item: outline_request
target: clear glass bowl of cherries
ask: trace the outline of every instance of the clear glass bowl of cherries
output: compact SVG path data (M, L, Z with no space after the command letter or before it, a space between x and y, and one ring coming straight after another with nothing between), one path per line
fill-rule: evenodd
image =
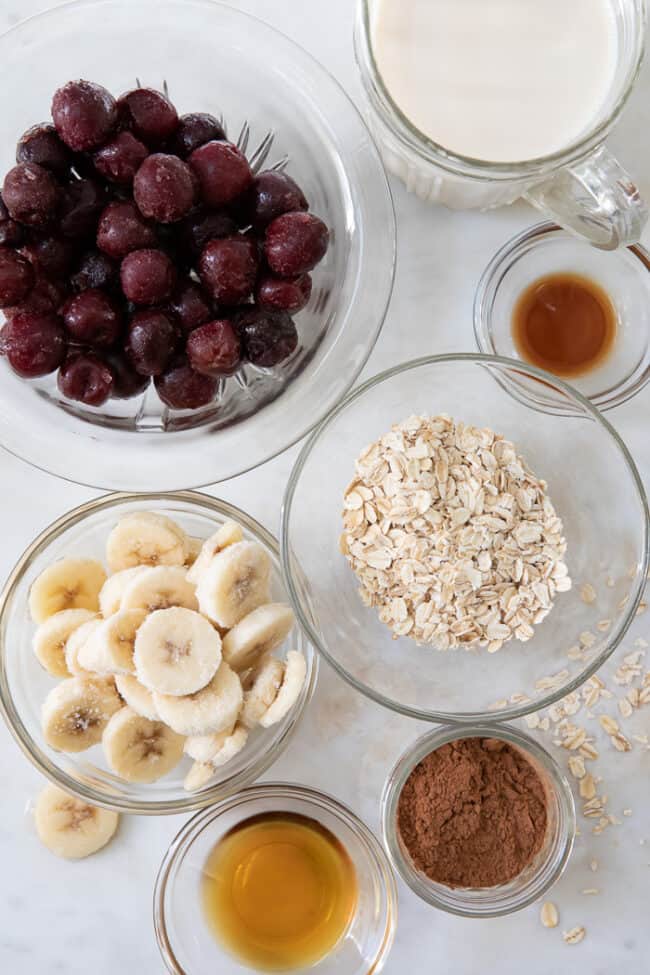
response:
M0 304L5 320L0 336L0 442L13 452L64 477L106 487L167 488L213 482L251 468L292 443L327 412L358 374L380 329L391 290L394 258L393 211L380 162L359 116L336 83L304 52L259 21L215 3L141 0L103 5L85 0L32 19L0 38L0 54L26 76L24 45L36 46L46 67L11 108L10 126L22 124L13 162L6 150L0 202ZM171 60L159 88L146 84L152 76L160 79L163 53L172 38L179 51L191 43L196 64ZM219 58L202 41L212 27L220 32ZM28 113L30 104L49 105L48 122ZM77 78L47 87L50 78L60 79L63 66ZM87 33L102 7L102 35ZM125 86L129 66L144 81ZM146 24L147 44L132 45ZM368 264L381 274L366 281Z

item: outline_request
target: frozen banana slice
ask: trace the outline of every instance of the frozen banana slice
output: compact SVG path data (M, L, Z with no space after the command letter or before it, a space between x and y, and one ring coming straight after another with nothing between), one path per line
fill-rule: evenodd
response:
M84 609L96 613L99 608L98 595L106 579L105 569L98 561L88 559L64 558L52 564L40 574L31 587L29 595L29 607L31 616L34 622L39 624L60 611L72 609Z
M260 719L259 723L262 727L267 728L277 723L287 714L297 701L305 681L307 672L306 661L302 653L298 651L288 651L286 658L283 680L277 695L274 701Z
M227 547L244 540L243 528L233 521L227 521L208 539L203 543L200 551L188 573L188 579L196 585L204 571L207 569L215 555Z
M207 764L195 761L186 776L184 782L184 789L189 792L193 792L198 791L206 786L210 781L214 779L216 774L215 769L211 764Z
M163 695L182 696L193 694L205 687L213 678L221 662L221 638L212 625L200 614L184 608L171 608L152 612L140 627L136 635L134 657L137 678L146 687Z
M184 739L161 722L152 721L137 714L127 706L113 715L106 726L102 740L107 761L112 771L127 781L141 783L149 783L157 780L175 768L182 758Z
M67 859L81 859L98 851L112 839L118 827L119 817L117 813L94 806L65 792L53 784L49 784L42 791L36 800L34 813L36 830L40 840L54 855Z
M125 702L135 713L152 721L159 721L160 717L154 704L152 692L143 686L134 676L130 675L116 675L115 684L118 692Z
M95 618L95 614L85 609L61 610L48 618L36 629L33 640L33 647L40 664L54 677L68 677L71 673L67 665L65 655L66 645L69 638L77 629Z
M296 618L290 606L279 603L268 603L255 609L236 624L223 638L223 656L233 669L239 673L255 665L260 658L281 646L293 627Z
M234 729L234 721L231 726L220 733L205 735L188 737L185 742L184 747L184 753L199 763L209 763L225 743L226 739L230 737Z
M133 657L136 633L147 616L145 610L121 610L102 622L80 650L78 656L78 662L83 669L100 675L123 674L132 674L135 668Z
M188 696L174 696L156 693L153 696L154 704L162 720L178 733L187 736L202 736L220 732L233 727L243 703L243 693L241 683L236 673L223 661L210 683L197 692Z
M229 546L216 555L202 574L196 590L200 611L212 621L225 628L230 628L259 606L269 602L271 561L267 553L260 545L246 540Z
M248 730L238 723L231 735L227 738L219 751L212 757L211 761L212 767L217 768L223 766L233 759L244 747L248 738Z
M135 566L135 567L119 571L108 577L99 594L99 607L101 613L106 619L118 611L121 607L121 603L125 590L129 584L146 566Z
M73 631L68 639L65 646L65 660L67 668L70 674L74 676L92 676L79 664L79 652L85 643L102 623L101 617L96 616Z
M107 561L112 573L140 565L159 566L184 566L188 548L187 537L181 528L169 518L159 514L148 512L134 512L122 518L112 530L107 541Z
M283 681L284 671L284 664L276 658L270 657L261 663L258 669L254 672L250 688L245 692L243 706L240 717L241 724L252 730L261 720L275 700Z
M181 567L160 566L144 568L127 585L122 595L121 610L140 609L148 612L178 606L193 610L198 609L195 587L187 579L186 570Z
M185 562L186 568L191 568L196 561L200 553L204 543L203 539L198 537L188 536L187 539L187 552Z
M123 706L113 681L99 678L76 676L63 681L49 692L42 706L42 728L45 741L51 747L64 752L80 752L96 744L101 740L103 731L111 716Z

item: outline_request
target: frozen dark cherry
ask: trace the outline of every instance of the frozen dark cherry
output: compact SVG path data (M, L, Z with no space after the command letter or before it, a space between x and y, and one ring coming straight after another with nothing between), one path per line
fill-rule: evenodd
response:
M3 309L4 313L7 318L19 313L29 312L41 315L59 311L66 299L68 294L67 290L63 282L57 281L44 277L36 277L35 284L27 297L17 305Z
M188 337L186 349L190 364L199 373L210 376L229 375L237 369L241 361L241 344L238 336L231 322L225 319L212 321L197 328Z
M160 145L173 135L178 125L179 121L176 109L163 93L149 88L138 88L128 92L119 99L118 106L121 124L129 128L135 136L149 146L156 147Z
M42 227L53 221L60 201L61 191L57 182L50 172L37 164L29 163L20 163L10 170L5 177L2 193L3 200L12 219L31 227Z
M199 180L203 202L212 207L218 207L232 202L248 190L253 180L253 175L246 157L235 145L225 141L210 141L192 152L188 160Z
M82 354L70 357L60 368L57 379L58 388L66 398L81 402L88 406L99 407L108 401L114 391L114 375L109 365L94 355L88 354Z
M312 290L312 281L309 274L303 274L294 278L280 278L269 275L262 276L258 281L256 291L256 298L257 304L264 308L287 311L292 314L299 312L308 304Z
M66 351L64 330L60 319L53 314L22 311L13 314L3 329L3 351L12 369L23 378L37 378L48 374L56 370L64 360Z
M237 226L233 220L225 214L214 211L200 211L190 214L179 226L179 239L182 245L194 258L198 258L209 240L230 236L237 233Z
M162 374L174 354L178 341L178 334L171 317L162 310L151 309L136 313L132 318L129 328L125 351L135 371L144 376L156 376Z
M266 231L264 247L267 263L273 272L282 277L294 277L313 269L325 255L329 241L329 234L326 225L319 218L304 212L285 213L271 222Z
M176 272L171 260L163 251L155 249L140 249L132 252L124 258L121 266L120 277L122 290L127 299L137 305L150 305L164 303L170 296L176 281Z
M239 235L209 241L202 252L199 263L200 276L204 285L215 301L227 305L236 305L245 301L252 293L258 272L259 260L257 245L250 237Z
M143 162L135 176L133 189L135 202L143 215L162 223L172 223L181 219L188 214L194 204L195 192L194 180L189 166L176 156L160 153L156 153L151 155Z
M186 158L196 149L208 142L214 140L225 140L225 132L221 123L212 115L205 113L192 113L181 116L178 127L170 143L170 150L182 158Z
M188 278L178 286L171 299L169 306L185 333L188 333L212 319L212 310L208 301L200 286L192 280Z
M255 178L249 194L248 203L248 213L251 222L256 229L263 230L271 221L285 213L296 211L307 211L309 208L307 200L297 183L285 173L269 170L261 173Z
M129 201L117 201L109 204L102 213L99 222L97 236L97 246L110 257L118 260L123 258L129 253L134 250L155 246L156 240L153 228L146 222L133 202Z
M66 329L72 339L80 344L100 348L108 348L116 342L122 332L122 316L113 299L103 291L93 287L69 299L63 307L62 314Z
M115 98L101 85L82 80L69 82L55 93L52 103L52 117L58 134L65 144L75 152L87 151L98 147L108 139L117 122L117 111Z
M103 358L108 364L113 374L114 381L112 397L118 399L130 399L143 393L150 384L150 377L141 375L137 373L123 352L110 351L104 354Z
M74 263L76 255L76 249L71 241L56 237L45 236L30 240L25 246L23 251L29 258L33 266L40 274L57 279L66 277Z
M129 131L121 131L94 153L93 160L95 168L99 174L109 181L124 186L130 186L138 169L149 154L148 148Z
M10 218L8 211L0 195L0 246L18 247L25 241L26 235L25 228Z
M273 367L283 361L294 352L298 344L298 335L291 317L285 312L253 308L240 314L237 319L237 327L245 356L252 364L262 367Z
M76 271L70 279L72 286L76 291L82 291L93 288L110 289L114 288L119 279L119 270L117 266L108 256L97 250L89 250L82 258Z
M93 179L72 180L64 189L61 206L59 227L61 234L65 237L77 240L96 237L98 219L108 200L106 192L102 185Z
M44 123L32 127L23 134L17 145L16 158L17 163L35 163L50 171L60 178L65 179L69 174L72 157L69 150L59 137L54 126Z
M34 286L35 278L33 267L27 259L9 248L0 247L0 308L4 308L18 304L26 298Z
M207 405L214 400L218 385L218 379L200 374L191 367L185 358L180 358L173 361L167 370L155 380L156 389L161 400L172 409L187 410L193 410Z

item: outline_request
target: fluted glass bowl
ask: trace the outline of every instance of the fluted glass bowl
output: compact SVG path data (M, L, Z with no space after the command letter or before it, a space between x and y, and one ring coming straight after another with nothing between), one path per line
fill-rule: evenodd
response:
M183 789L183 780L192 763L186 758L164 778L149 784L128 783L110 772L100 745L76 754L55 751L44 742L40 718L42 701L57 681L40 666L31 645L35 627L28 613L28 595L31 584L44 569L59 558L72 556L104 559L107 535L120 517L138 510L155 511L176 520L189 535L208 538L228 518L241 523L246 538L262 544L272 561L272 596L275 601L288 601L281 575L277 542L259 523L233 505L198 493L182 492L175 494L109 495L74 509L47 528L24 553L0 593L0 711L21 749L38 770L58 785L88 801L119 811L143 814L180 813L214 803L253 782L276 760L292 737L314 689L317 677L317 661L313 649L296 626L278 652L281 657L289 648L301 650L307 661L307 677L298 701L281 722L267 730L257 729L251 733L243 750L229 763L221 768L209 787L193 794Z
M290 477L283 505L281 533L282 560L289 591L301 623L318 649L346 680L375 701L404 714L431 721L452 723L515 718L547 705L578 687L613 653L631 623L643 591L648 565L648 505L638 472L620 436L585 398L554 377L513 360L475 354L454 354L413 360L376 376L351 393L314 432L303 447ZM548 482L549 495L563 523L568 546L566 560L574 583L571 591L557 594L554 608L529 642L511 641L491 655L484 648L441 651L417 644L408 637L397 638L360 599L358 581L339 548L344 490L353 477L355 460L364 447L413 414L440 414L500 433L511 440L535 473ZM516 398L511 380L515 373L536 382L543 380L547 407L544 411Z
M296 317L300 346L287 362L272 370L244 366L235 376L222 381L214 404L196 412L170 411L162 405L153 389L142 397L93 409L62 399L53 375L31 383L18 378L0 359L0 445L42 469L74 481L110 489L167 490L215 483L253 468L300 439L346 393L363 366L380 332L392 288L395 238L393 203L380 159L361 117L338 83L312 57L285 36L251 16L211 0L77 0L27 20L0 37L0 61L11 84L2 98L3 140L0 150L0 174L14 165L15 144L26 127L49 118L52 94L69 79L83 77L102 83L117 95L134 86L137 77L142 84L160 88L165 80L179 112L204 111L225 117L229 138L236 139L246 121L250 125L249 157L270 131L275 133L267 167L288 156L287 172L300 182L315 214L327 223L332 237L328 253L313 274L313 293L308 307Z

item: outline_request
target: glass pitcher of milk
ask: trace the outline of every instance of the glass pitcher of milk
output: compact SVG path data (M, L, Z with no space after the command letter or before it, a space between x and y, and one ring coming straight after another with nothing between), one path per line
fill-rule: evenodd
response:
M358 0L354 47L370 109L370 122L387 167L423 200L461 209L497 207L523 196L555 221L601 248L611 249L638 241L649 213L631 178L603 145L635 82L643 54L646 23L645 0Z

